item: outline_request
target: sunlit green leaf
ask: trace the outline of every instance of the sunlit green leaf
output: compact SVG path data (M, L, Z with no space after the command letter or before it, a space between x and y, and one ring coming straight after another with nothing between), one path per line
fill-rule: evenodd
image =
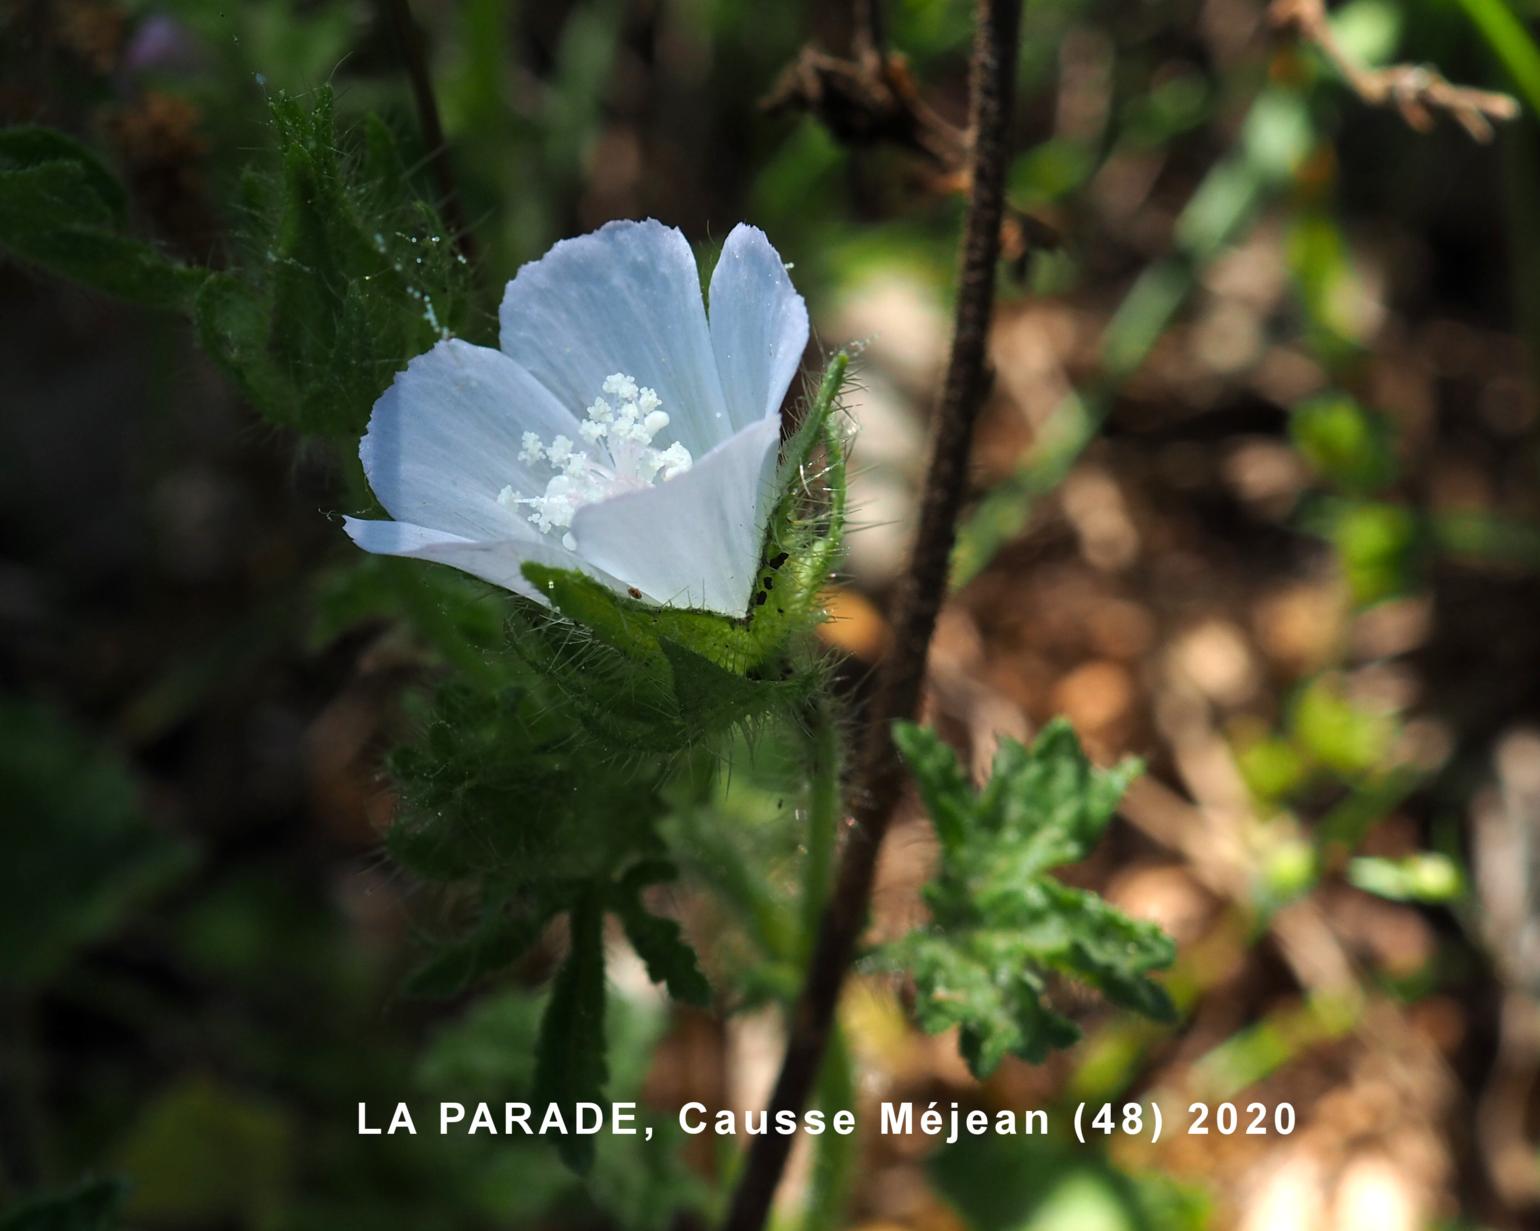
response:
M1046 1003L1049 975L1068 975L1097 989L1115 1003L1161 1021L1173 1020L1175 1011L1165 990L1147 976L1174 960L1173 944L1155 926L1129 919L1091 892L1066 886L1048 874L1054 868L1087 856L1140 766L1131 760L1110 771L1092 767L1068 724L1060 720L1049 725L1031 747L1003 740L984 790L972 793L954 755L930 729L899 723L894 736L937 824L942 868L926 890L933 925L886 948L887 959L915 978L918 1024L932 1033L959 1026L962 1053L975 1075L986 1076L1010 1053L1036 1063L1080 1037L1076 1025Z
M1393 900L1438 903L1449 902L1460 898L1465 893L1465 878L1458 865L1446 856L1431 852L1422 852L1399 860L1373 857L1357 857L1349 862L1348 879L1355 886L1375 895Z

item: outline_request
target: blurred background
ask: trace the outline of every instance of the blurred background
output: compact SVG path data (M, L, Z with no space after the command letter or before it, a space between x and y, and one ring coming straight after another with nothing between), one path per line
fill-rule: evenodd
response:
M1039 1068L1009 1060L983 1088L969 1079L951 1038L916 1035L891 982L859 980L844 1005L851 1093L871 1124L882 1098L1060 1109L1081 1100L1293 1104L1295 1132L1076 1145L1062 1138L936 1142L865 1134L847 1154L795 1160L782 1210L789 1225L976 1231L1529 1227L1540 1217L1540 436L1533 374L1540 338L1540 63L1533 0L1354 0L1333 10L1340 44L1359 64L1434 63L1450 80L1515 93L1523 113L1483 142L1450 116L1372 105L1258 0L1032 0L1023 18L1010 261L990 349L997 377L980 431L956 593L935 642L926 714L984 772L996 740L1067 714L1098 761L1136 753L1149 763L1099 852L1072 876L1176 938L1180 1029L1152 1028L1068 995L1087 1039ZM356 1136L354 1104L499 1096L527 1084L536 987L551 955L447 1004L402 998L426 909L419 887L379 853L394 803L380 763L416 687L440 662L412 630L435 611L432 591L364 592L337 515L362 508L342 451L269 425L202 353L182 316L124 304L15 263L0 261L0 1203L84 1182L73 1218L121 1189L121 1225L149 1228L645 1227L706 1226L730 1158L703 1139L606 1150L585 1186L536 1143ZM241 171L274 145L267 99L333 87L343 143L375 112L398 138L424 194L438 199L408 81L414 44L430 69L475 260L463 331L490 342L499 288L523 260L614 217L658 216L709 250L741 219L766 229L811 307L818 350L858 343L853 537L823 633L854 687L884 650L888 594L905 549L928 417L944 360L962 196L943 141L892 140L842 120L828 84L863 63L845 7L710 0L418 1L405 49L390 6L338 0L6 0L0 7L0 119L62 128L98 151L127 184L133 228L189 262L225 265L242 216ZM624 954L612 958L614 1086L667 1113L686 1099L759 1106L780 1056L774 1011L722 1017L668 1008ZM965 117L969 10L957 0L890 2L882 34L944 138ZM884 852L875 915L879 935L914 923L933 849L911 804ZM673 907L698 940L715 936L721 910L683 885ZM111 1223L41 1223L19 1206L0 1228ZM714 982L734 952L704 944ZM846 66L798 57L810 42Z

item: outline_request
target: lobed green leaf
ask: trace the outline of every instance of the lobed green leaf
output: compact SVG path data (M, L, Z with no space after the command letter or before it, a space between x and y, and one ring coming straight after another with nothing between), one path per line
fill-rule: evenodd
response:
M1089 854L1140 765L1130 760L1109 771L1092 767L1067 721L1051 722L1030 748L1010 740L1002 741L984 790L974 793L954 753L931 731L910 723L895 724L894 739L919 788L941 840L941 869L926 891L934 924L886 948L887 961L911 974L919 992L917 1020L927 1032L959 1027L961 1052L976 1076L986 1076L1009 1054L1040 1063L1053 1048L1068 1046L1080 1036L1075 1024L1044 1002L1050 974L1067 975L1096 989L1114 1003L1158 1020L1173 1020L1174 1008L1164 989L1148 976L1174 960L1173 943L1153 925L1132 920L1092 893L1064 885L1048 872Z
M678 922L649 913L640 895L648 885L674 879L677 870L671 865L660 861L647 861L632 869L611 891L609 906L620 919L629 940L643 961L653 982L665 985L674 1000L698 1006L708 1006L711 996L710 987L700 970L696 955L684 938Z

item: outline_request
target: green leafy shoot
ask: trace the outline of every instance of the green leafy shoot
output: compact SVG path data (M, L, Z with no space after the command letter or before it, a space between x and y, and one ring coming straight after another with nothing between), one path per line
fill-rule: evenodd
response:
M714 776L717 757L775 723L796 728L811 692L822 683L820 664L796 640L812 630L838 546L844 515L844 440L833 418L849 359L843 352L834 358L784 454L781 496L771 514L757 598L741 618L653 605L615 592L579 572L526 564L525 575L549 602L548 609L518 597L509 601L508 635L492 671L452 676L425 698L417 732L390 760L400 808L387 840L394 859L426 880L448 885L453 922L405 991L427 997L456 997L514 963L565 913L570 922L572 949L554 983L541 1031L537 1085L548 1102L598 1101L603 1085L603 958L598 936L604 915L615 915L652 978L680 1002L708 1005L713 992L678 924L648 908L647 890L675 876L660 826L693 775ZM563 1158L576 1170L587 1167L591 1151L576 1137L564 1145Z
M930 1033L960 1027L962 1054L976 1077L988 1076L1007 1054L1040 1063L1053 1048L1071 1045L1080 1035L1074 1023L1050 1007L1044 998L1051 975L1070 976L1096 989L1114 1003L1159 1021L1173 1021L1176 1012L1164 989L1148 976L1174 959L1173 943L1154 925L1131 920L1091 892L1066 886L1049 874L1053 868L1086 858L1104 829L1128 785L1143 768L1134 760L1104 771L1090 765L1067 721L1052 722L1030 748L1010 740L1001 741L987 786L975 794L951 749L932 730L908 723L896 724L894 737L934 821L941 846L941 869L926 891L933 924L885 948L885 961L912 976L918 991L918 1023Z
M374 116L364 122L361 138L343 146L336 131L331 90L322 87L308 104L281 94L270 103L277 167L249 170L242 184L246 223L238 264L209 278L198 296L194 314L202 344L268 419L309 432L342 437L361 434L375 400L407 362L462 326L468 303L468 272L436 211L410 189L390 130Z

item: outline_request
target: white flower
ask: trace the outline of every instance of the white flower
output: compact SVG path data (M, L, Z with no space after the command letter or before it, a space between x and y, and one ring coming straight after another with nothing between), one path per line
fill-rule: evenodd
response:
M497 351L449 339L413 360L375 405L359 453L374 493L395 521L343 520L348 534L364 550L446 563L510 590L539 598L520 570L525 561L584 571L620 592L634 589L653 602L742 616L748 606L771 506L782 402L809 335L806 309L776 252L760 230L740 224L728 237L710 281L708 321L693 253L681 232L650 220L613 222L590 234L557 243L544 257L521 268L504 293Z

